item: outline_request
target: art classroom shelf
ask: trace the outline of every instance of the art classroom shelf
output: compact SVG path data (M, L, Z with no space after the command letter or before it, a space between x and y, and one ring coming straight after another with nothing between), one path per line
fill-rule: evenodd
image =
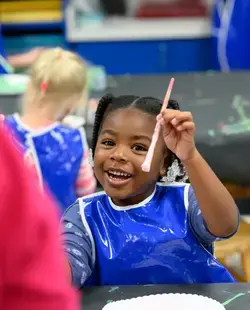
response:
M0 3L0 24L2 25L3 31L11 32L19 31L17 32L28 31L62 31L63 27L63 14L61 6L61 1L59 0L42 1L42 0L35 1L31 0L11 1L6 1L6 0Z

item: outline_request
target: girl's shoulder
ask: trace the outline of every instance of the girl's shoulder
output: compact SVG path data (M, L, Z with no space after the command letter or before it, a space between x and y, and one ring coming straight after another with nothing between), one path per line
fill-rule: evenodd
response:
M158 183L157 184L158 187L162 192L166 191L166 192L170 190L170 189L174 190L175 189L186 189L188 190L190 186L190 184L189 183L179 182L173 182L169 183L165 182L160 182Z
M174 196L175 197L179 197L183 199L188 206L189 197L191 192L192 192L192 188L190 183L178 182L175 182L171 183L157 183L158 195L158 197L164 198L162 197L168 197L171 192Z
M77 199L77 203L79 208L81 209L85 209L85 207L89 206L94 206L98 203L100 203L106 205L107 203L107 194L103 191L99 192L98 192L88 195L82 197Z
M88 206L92 206L95 205L96 202L101 200L108 195L103 191L100 192L98 192L88 195L78 198L71 206L67 208L62 217L63 218L73 218L80 214L80 211L84 209Z
M107 197L106 193L104 191L101 191L88 195L78 198L77 202L80 206L80 204L85 204L96 201L100 200L104 197Z

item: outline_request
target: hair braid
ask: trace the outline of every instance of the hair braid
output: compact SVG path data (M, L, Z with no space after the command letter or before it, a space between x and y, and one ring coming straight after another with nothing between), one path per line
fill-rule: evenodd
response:
M107 94L100 99L95 115L95 119L94 124L92 138L92 149L93 155L94 155L97 142L100 128L103 118L105 112L108 106L112 101L114 99L113 95L109 94Z

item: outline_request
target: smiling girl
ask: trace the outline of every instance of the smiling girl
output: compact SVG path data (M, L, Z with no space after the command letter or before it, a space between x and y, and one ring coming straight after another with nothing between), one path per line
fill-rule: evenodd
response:
M235 282L230 274L213 256L213 241L231 237L237 230L239 222L239 214L233 199L195 147L194 138L195 126L191 112L181 112L176 101L170 100L167 109L161 113L162 102L154 98L143 98L132 96L122 96L117 98L106 96L100 100L96 114L93 135L94 172L98 180L104 188L104 192L81 198L65 212L63 219L65 246L68 257L70 277L77 288L86 285L176 284L194 283ZM156 146L150 172L143 172L141 168L150 145L157 120L161 124L162 132ZM186 179L185 172L188 173L191 184L180 182Z

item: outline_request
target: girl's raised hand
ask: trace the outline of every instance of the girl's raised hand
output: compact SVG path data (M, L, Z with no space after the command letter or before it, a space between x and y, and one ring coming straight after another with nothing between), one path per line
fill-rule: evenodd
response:
M166 109L157 116L157 121L159 121L162 127L163 131L163 136L167 147L183 162L189 160L195 153L196 149L194 140L195 126L191 112L184 112L177 110L170 109Z

